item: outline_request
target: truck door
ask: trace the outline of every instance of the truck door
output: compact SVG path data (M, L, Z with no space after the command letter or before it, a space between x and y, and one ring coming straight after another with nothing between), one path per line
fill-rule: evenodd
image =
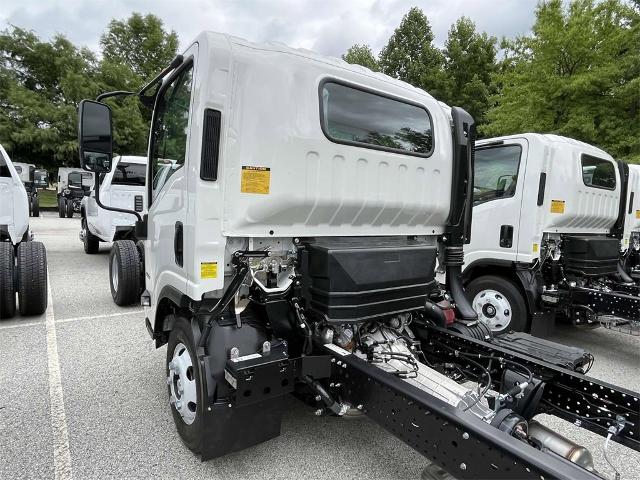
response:
M523 139L517 139L476 147L474 174L474 201L471 246L464 262L468 265L479 259L492 259L510 261L516 261L518 240L520 225L520 213L526 166L527 142Z
M147 256L147 285L155 298L165 286L171 286L182 292L186 291L187 273L184 268L185 223L187 211L187 180L190 107L191 103L194 73L194 63L187 53L183 65L177 68L167 79L159 91L154 112L151 132L149 162L149 184L148 239L153 256Z

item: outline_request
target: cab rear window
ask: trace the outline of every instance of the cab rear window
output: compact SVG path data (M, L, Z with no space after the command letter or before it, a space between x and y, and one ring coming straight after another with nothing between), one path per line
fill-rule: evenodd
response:
M327 81L320 86L321 106L321 121L323 133L333 142L407 154L421 156L429 156L433 149L433 135L431 117L425 108L408 102L334 82Z
M112 181L112 185L144 186L145 186L146 172L146 165L142 164L134 163L119 162L115 169Z
M584 154L581 159L582 167L582 173L583 181L586 186L605 189L614 190L616 187L616 174L613 162Z

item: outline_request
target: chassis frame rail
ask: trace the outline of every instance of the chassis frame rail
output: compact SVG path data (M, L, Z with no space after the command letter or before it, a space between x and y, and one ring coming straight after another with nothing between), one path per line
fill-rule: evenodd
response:
M341 382L343 399L359 408L369 417L391 433L459 479L515 479L534 478L540 480L555 478L560 479L595 479L599 477L558 456L546 454L493 427L472 415L447 404L412 385L347 352L336 354L332 348L333 378Z
M454 332L430 325L416 328L414 323L416 331L425 335L421 338L423 351L429 359L442 359L455 354L448 349L439 346L444 345L465 353L491 355L517 361L525 365L547 383L539 406L535 413L545 413L557 416L604 437L607 437L609 427L616 424L616 415L623 415L628 423L622 432L611 439L634 450L640 451L640 394L570 370L508 350L497 345L466 337ZM497 370L502 370L497 360L492 366ZM499 381L502 372L494 377Z
M582 287L575 287L569 290L572 303L588 307L597 314L602 315L613 315L627 319L633 320L637 320L640 310L640 296L628 293L618 292L614 291L608 292Z

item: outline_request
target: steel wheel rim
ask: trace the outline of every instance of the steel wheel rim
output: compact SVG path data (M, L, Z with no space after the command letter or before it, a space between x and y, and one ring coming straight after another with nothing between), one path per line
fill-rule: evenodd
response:
M195 421L197 409L197 393L194 369L193 363L188 350L184 344L178 343L174 349L172 360L168 363L168 371L167 383L169 388L170 402L179 414L182 420L185 424L190 425Z
M509 326L512 320L513 313L510 303L503 293L492 289L485 289L477 293L472 301L474 309L478 315L479 320L486 324L493 332L500 332L506 330Z
M111 280L114 291L117 292L118 290L118 282L119 284L118 275L118 266L117 255L113 255L111 263Z

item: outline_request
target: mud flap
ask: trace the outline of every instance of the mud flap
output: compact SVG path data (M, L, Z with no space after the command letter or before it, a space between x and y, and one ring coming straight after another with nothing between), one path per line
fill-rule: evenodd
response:
M269 400L242 407L237 407L225 402L219 402L205 408L200 445L201 457L203 461L220 457L229 453L242 450L280 436L282 414L284 403L280 397Z

